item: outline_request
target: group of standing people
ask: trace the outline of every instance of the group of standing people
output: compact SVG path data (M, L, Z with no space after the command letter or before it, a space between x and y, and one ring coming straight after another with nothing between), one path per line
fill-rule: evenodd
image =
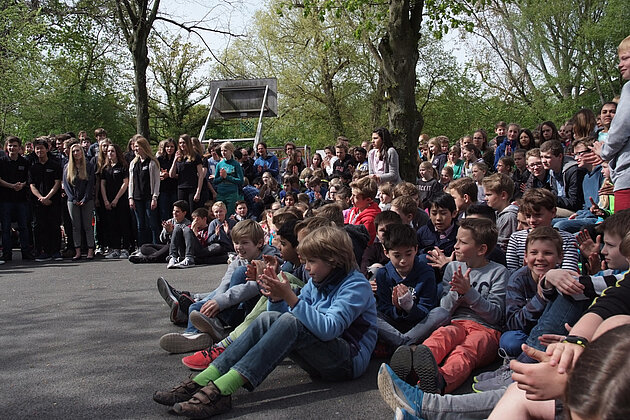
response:
M233 213L236 201L241 200L244 175L240 164L234 158L234 146L229 141L221 145L222 158L218 162L204 152L199 141L186 134L181 135L176 144L171 138L160 143L156 157L147 139L139 135L130 138L126 154L119 146L108 139L104 129L95 129L96 146L91 144L83 130L76 139L73 133L66 133L52 138L42 137L32 142L33 152L24 156L22 140L12 135L6 139L0 167L0 197L2 204L3 251L0 261L4 263L12 260L13 239L11 233L12 222L17 222L22 259L39 261L62 260L61 224L66 236L66 256L78 261L83 257L93 259L98 250L108 250L106 258L128 258L131 250L145 244L158 242L162 221L170 220L174 201L185 200L192 210L203 206L211 196L224 202Z

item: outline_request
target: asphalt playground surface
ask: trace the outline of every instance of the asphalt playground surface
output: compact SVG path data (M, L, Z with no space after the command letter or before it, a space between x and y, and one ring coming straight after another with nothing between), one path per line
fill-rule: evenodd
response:
M156 279L162 275L178 289L199 292L211 291L218 284L227 265L199 266L183 270L166 270L166 264L132 264L125 260L109 260L103 259L38 263L20 261L19 252L14 252L14 261L0 266L0 408L0 419L171 419L178 418L165 407L152 401L154 390L169 389L193 373L180 362L183 355L170 355L159 347L158 340L164 333L184 331L168 321L168 308L156 290ZM276 419L392 419L393 413L381 398L377 388L377 370L383 360L373 360L366 374L357 380L340 383L316 382L287 358L253 393L242 389L233 394L233 411L216 418L225 419L271 418Z

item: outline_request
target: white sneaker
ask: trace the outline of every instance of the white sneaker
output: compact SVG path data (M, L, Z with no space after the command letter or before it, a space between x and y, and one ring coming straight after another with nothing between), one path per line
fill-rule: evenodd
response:
M119 250L115 249L105 256L106 259L116 259L120 258L121 255Z
M198 329L199 331L210 334L214 342L219 342L224 339L228 335L222 322L217 318L212 318L202 314L201 312L194 310L196 311L191 312L189 318L194 327Z
M173 256L169 256L169 258L167 264L167 269L170 269L174 267L178 262L178 258Z
M188 268L195 266L195 264L194 259L193 259L189 257L185 257L184 260L174 265L173 268L183 269Z
M160 347L170 353L186 353L206 349L213 344L212 340L209 334L205 333L170 333L160 337Z
M120 251L120 255L119 258L123 259L127 259L129 258L129 254L127 250L124 249Z

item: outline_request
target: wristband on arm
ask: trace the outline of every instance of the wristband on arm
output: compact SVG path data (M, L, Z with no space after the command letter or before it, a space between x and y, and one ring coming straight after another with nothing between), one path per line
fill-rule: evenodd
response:
M584 348L589 344L589 340L583 337L571 335L569 335L565 337L565 339L561 342L566 343L576 344Z

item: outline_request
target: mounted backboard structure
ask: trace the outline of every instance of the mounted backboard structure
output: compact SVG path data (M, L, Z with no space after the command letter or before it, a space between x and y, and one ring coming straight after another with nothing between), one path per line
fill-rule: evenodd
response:
M219 142L227 141L236 142L244 142L253 141L255 148L262 139L262 133L263 117L277 117L277 78L267 78L263 79L231 80L210 81L210 95L213 99L205 122L199 136L200 141L204 142L204 137L210 118L215 119L258 118L258 122L255 136L250 138L214 139Z

